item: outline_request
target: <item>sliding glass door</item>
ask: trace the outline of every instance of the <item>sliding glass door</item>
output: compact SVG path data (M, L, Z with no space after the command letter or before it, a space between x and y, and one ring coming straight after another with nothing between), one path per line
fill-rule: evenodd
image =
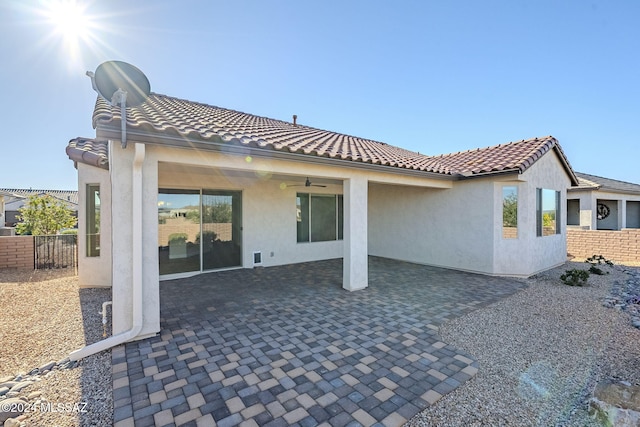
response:
M188 190L160 189L158 196L159 256L159 274L164 275L241 266L241 192L234 192L214 190Z
M202 236L203 270L217 269L237 266L241 266L241 198L239 192L230 192L210 190L203 190L202 201Z
M159 192L158 200L159 248L159 266L161 275L196 271L200 271L200 246L198 240L200 229L200 192L196 190L163 190Z

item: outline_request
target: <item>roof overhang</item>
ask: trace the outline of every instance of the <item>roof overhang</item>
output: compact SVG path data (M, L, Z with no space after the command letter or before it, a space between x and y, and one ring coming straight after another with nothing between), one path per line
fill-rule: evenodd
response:
M425 178L450 181L458 180L459 177L449 174L440 173L400 167L327 157L250 146L242 146L232 143L226 142L220 138L220 142L204 141L200 139L162 133L155 133L143 132L133 129L127 129L127 136L129 141L155 145L225 153L230 154L292 161L338 167L362 169ZM109 126L103 126L98 123L96 130L96 139L120 140L121 136L120 130Z

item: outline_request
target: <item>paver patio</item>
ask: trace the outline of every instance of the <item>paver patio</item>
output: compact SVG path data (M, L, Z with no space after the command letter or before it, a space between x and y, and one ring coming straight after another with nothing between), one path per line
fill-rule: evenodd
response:
M155 337L116 348L113 353L114 422L116 426L217 425L313 426L318 425L342 426L373 425L398 426L472 377L479 368L472 356L440 341L437 331L439 324L510 295L526 286L521 281L491 277L371 257L369 263L369 288L355 292L342 290L342 260L332 260L261 269L224 271L160 283L162 333Z

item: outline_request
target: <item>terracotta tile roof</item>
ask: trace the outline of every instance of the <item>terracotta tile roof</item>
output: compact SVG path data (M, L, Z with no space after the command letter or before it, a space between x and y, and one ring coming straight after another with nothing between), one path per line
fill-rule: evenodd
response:
M573 187L572 190L606 190L610 191L637 194L640 194L640 184L631 183L583 173L575 172L579 182L579 185Z
M106 141L102 142L87 138L78 137L69 141L66 151L69 158L75 162L79 162L106 169L108 169L108 144Z
M145 103L135 108L128 109L127 116L128 129L154 133L159 133L216 144L230 144L254 148L265 149L381 165L426 171L431 171L437 168L430 157L414 152L380 142L292 123L152 93ZM98 98L93 117L94 127L109 126L118 131L120 117L119 108L112 108L105 100Z
M433 173L455 177L470 176L490 173L523 172L545 153L553 149L559 154L572 180L577 182L567 160L556 139L552 137L526 140L480 149L438 156L429 156L380 142L240 112L158 94L152 93L146 102L137 107L127 109L127 131L156 135L161 134L181 140L197 141L205 144L222 144L323 157L344 161L362 162L371 164ZM93 126L99 130L120 131L120 109L112 107L106 100L98 97L93 116ZM83 161L76 150L86 150L104 157L105 165L107 152L103 145L84 139L76 139L70 156L75 153L74 161ZM159 138L156 143L165 143Z
M566 157L557 140L551 136L518 141L489 147L436 156L435 158L444 168L443 172L459 174L465 176L512 171L524 172L540 158L551 150L555 149L573 180L577 182Z

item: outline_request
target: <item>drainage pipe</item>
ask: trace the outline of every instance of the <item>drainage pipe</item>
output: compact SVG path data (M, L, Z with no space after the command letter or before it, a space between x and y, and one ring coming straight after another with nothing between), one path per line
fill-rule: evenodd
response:
M128 330L72 352L69 356L70 361L76 361L131 340L138 336L143 326L142 272L142 167L145 156L145 145L141 143L135 143L135 149L132 174L132 247L132 271L133 275L132 290L132 327Z
M102 305L102 311L98 313L102 315L103 333L103 338L107 337L106 327L107 323L107 306L112 305L112 301L104 301Z

